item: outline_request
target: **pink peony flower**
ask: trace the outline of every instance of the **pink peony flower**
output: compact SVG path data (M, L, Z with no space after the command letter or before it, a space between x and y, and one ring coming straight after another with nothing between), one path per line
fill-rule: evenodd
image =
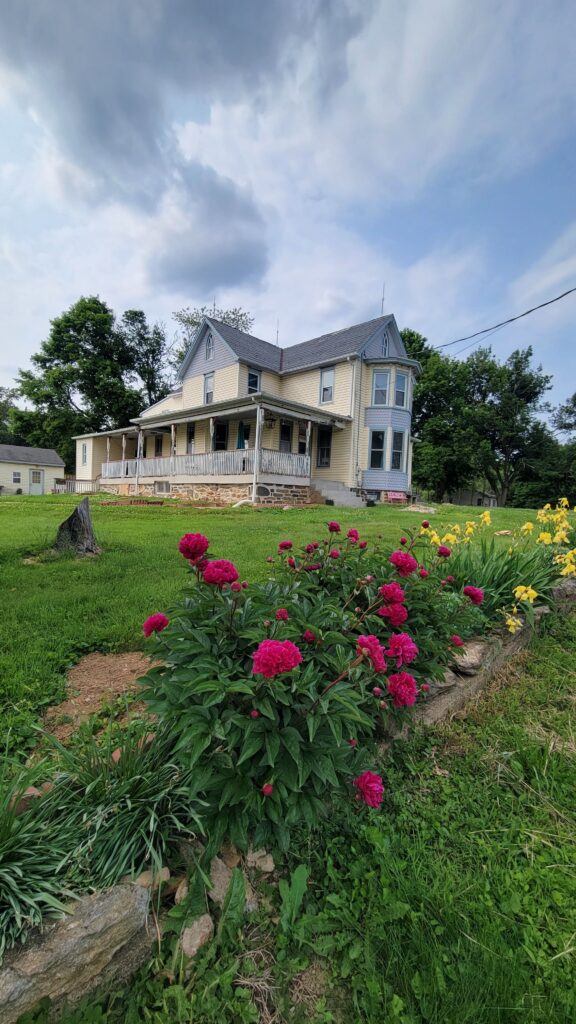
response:
M462 647L464 644L464 642L460 636L456 634L453 634L450 639L451 644L456 647Z
M330 521L328 524L328 528L329 532L333 533L337 533L341 531L341 527L339 523L335 521Z
M312 554L316 549L318 547L314 543L310 543L305 546L305 552L309 554Z
M405 578L412 574L418 567L417 561L412 555L407 552L399 551L395 551L390 555L389 560L390 563L395 566L400 576Z
M332 549L329 553L329 557L333 559L338 559L340 556L340 551L337 549Z
M396 663L396 667L400 667L404 664L409 664L418 656L419 650L417 646L409 635L405 633L391 635L389 642L389 647L385 652L386 656L395 659Z
M408 543L408 539L404 536L403 535L400 539L400 544L404 546Z
M423 567L421 567L419 573L420 577L424 579L428 577L429 576L429 572Z
M455 582L455 578L451 575L448 575L446 578L446 582L450 584L454 583Z
M422 692L427 693L429 692L430 688L429 684L425 684L422 684L421 688L420 688Z
M474 605L481 605L484 599L484 592L482 589L469 585L468 585L463 588L463 592L465 596L469 597L471 601Z
M316 636L314 632L308 629L306 629L303 634L302 638L305 642L310 643L316 641Z
M205 554L209 546L209 539L200 533L190 533L182 536L178 546L180 552L185 558L193 563L197 561Z
M289 621L289 614L286 608L281 608L276 611L275 617L277 621Z
M164 613L156 613L147 618L143 624L142 628L144 635L148 638L153 633L163 631L169 624L169 620Z
M270 639L262 640L253 656L253 673L262 675L267 678L272 678L277 675L293 670L302 660L302 656L297 646L289 640L281 641Z
M387 604L402 604L405 599L405 593L401 585L395 582L385 584L379 588L378 592Z
M239 574L235 566L229 561L222 558L217 560L209 561L206 565L203 571L203 580L207 583L222 587L226 584L235 582L239 578Z
M357 799L361 800L367 805L373 808L379 808L383 799L384 787L382 779L380 776L370 771L366 771L353 780L353 784L357 791Z
M386 663L382 647L377 637L373 635L362 635L358 637L356 652L357 654L367 656L371 662L373 669L378 672L386 672Z
M312 571L319 570L322 566L318 563L312 563L314 564L309 564L302 567L306 571Z
M451 556L451 549L444 545L440 545L437 550L437 553L440 557L447 558Z
M242 585L241 583L236 581L231 584L231 590L234 592L240 592L242 589Z
M270 783L266 783L261 787L261 791L264 796L271 796L274 790L274 786Z
M287 563L290 568L295 568L296 566L296 562L294 558L292 557L288 557L287 562Z
M372 689L372 694L376 697L380 697L382 693L382 689L377 686Z
M418 691L417 683L414 677L410 674L406 672L400 672L389 676L387 684L388 691L393 698L394 707L402 707L411 706L415 704Z
M347 536L349 540L353 543L359 542L359 534L358 529L352 528L348 530Z
M358 546L359 546L360 549L365 549L367 546L368 541L361 541Z
M385 618L389 621L390 626L395 628L403 624L408 618L408 612L405 606L400 604L390 604L382 607L378 609L377 613L380 617Z
M285 551L292 549L294 543L290 540L284 540L279 543L278 548L279 553Z

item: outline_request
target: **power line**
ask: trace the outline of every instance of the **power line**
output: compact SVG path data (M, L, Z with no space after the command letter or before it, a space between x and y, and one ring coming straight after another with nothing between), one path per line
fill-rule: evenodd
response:
M437 346L439 350L492 332L513 322L527 316L536 311L552 304L562 299L572 293L576 292L576 286L575 286L552 299L531 308L518 315L511 317L504 321L467 336L464 336L447 343Z

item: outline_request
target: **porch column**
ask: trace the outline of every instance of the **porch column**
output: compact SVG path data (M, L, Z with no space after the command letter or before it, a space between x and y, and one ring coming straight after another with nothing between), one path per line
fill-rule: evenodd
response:
M109 464L110 458L110 438L111 437L107 436L106 441L106 460L107 464Z
M307 424L306 435L306 455L308 459L309 464L308 468L309 472L308 474L311 478L311 445L312 425L312 421L308 420Z
M125 458L126 440L126 436L124 432L122 435L122 478L124 478L125 472Z
M174 423L170 424L171 436L171 451L170 470L170 474L173 475L175 471L176 442L176 428Z
M254 465L252 491L252 503L256 504L259 467L261 455L261 436L262 430L263 408L259 404L256 411L256 426L254 450Z
M209 425L210 433L210 451L213 451L214 432L215 428L214 417L210 417Z
M143 450L143 430L139 428L137 437L136 456L136 472L135 483L136 495L138 492L139 475L141 466L141 461Z

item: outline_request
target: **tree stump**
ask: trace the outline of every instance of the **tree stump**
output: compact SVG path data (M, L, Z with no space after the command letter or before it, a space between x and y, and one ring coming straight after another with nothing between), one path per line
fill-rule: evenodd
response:
M74 551L77 555L98 554L100 550L97 544L93 528L88 497L84 498L78 505L73 512L59 527L54 547L58 551Z

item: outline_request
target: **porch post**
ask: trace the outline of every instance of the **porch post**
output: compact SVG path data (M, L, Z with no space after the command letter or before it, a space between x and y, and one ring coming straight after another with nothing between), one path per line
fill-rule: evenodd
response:
M125 472L125 458L126 440L126 436L124 432L122 435L122 478L124 478Z
M143 430L139 428L137 437L136 456L136 468L135 485L136 495L138 492L139 475L141 466L141 461L143 449Z
M311 439L312 425L312 421L308 420L307 424L306 435L306 456L310 456Z
M254 465L252 491L252 503L256 504L259 466L261 453L261 438L262 426L263 408L258 404L256 412L256 427L254 451Z
M107 464L109 464L110 458L110 438L111 437L107 436L106 441L106 460Z
M176 442L176 428L174 423L170 424L171 436L171 451L170 470L170 474L173 475L175 471Z
M210 417L209 427L210 431L210 451L213 451L213 443L215 426L214 421L214 417Z

